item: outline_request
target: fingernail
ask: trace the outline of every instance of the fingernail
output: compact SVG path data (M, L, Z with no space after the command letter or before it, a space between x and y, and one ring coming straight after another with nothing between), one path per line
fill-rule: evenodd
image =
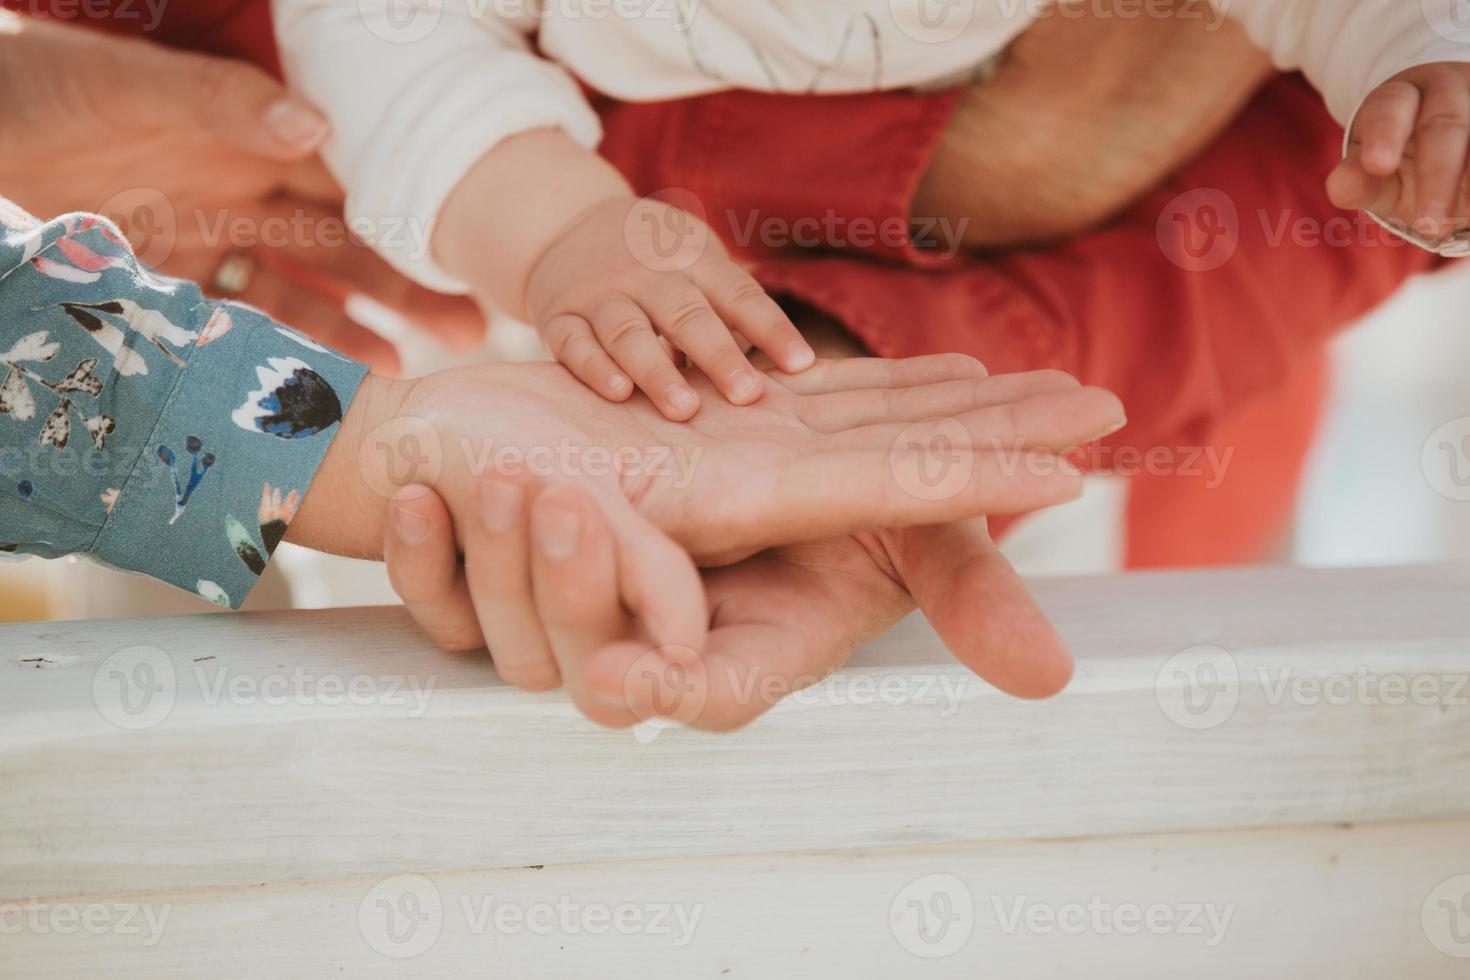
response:
M395 532L400 540L405 544L415 546L423 543L429 537L430 525L428 519L406 508L400 507L395 510L393 522Z
M264 114L264 122L278 140L290 147L313 148L326 133L328 125L326 120L314 110L292 99L282 99L271 105Z
M545 557L555 560L564 560L571 557L576 551L581 527L580 515L576 509L552 503L547 503L534 509L532 533L537 547Z
M798 341L793 341L786 347L786 354L788 370L793 371L804 370L814 364L816 357L814 350L806 343Z
M521 518L523 494L519 487L511 483L500 481L482 481L479 487L478 509L483 526L492 533L504 533L517 526Z
M746 371L736 372L731 381L731 393L734 398L741 401L752 400L760 394L760 381L753 373Z
M1123 429L1127 424L1127 419L1125 417L1110 424L1102 429L1095 435L1088 441L1103 439Z
M609 390L616 393L624 391L631 383L630 379L622 373L615 372L608 375L605 382Z
M694 407L696 403L696 397L691 389L682 385L674 384L667 389L666 396L670 405L675 411L683 412Z

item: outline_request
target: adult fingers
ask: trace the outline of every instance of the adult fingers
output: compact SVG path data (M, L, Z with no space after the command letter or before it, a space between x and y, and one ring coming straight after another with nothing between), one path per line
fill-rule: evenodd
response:
M279 189L289 197L334 206L340 210L345 201L345 192L319 156L295 162L286 170Z
M971 448L981 451L1011 452L1026 449L1066 450L1110 434L1123 426L1126 416L1117 397L1104 389L1089 387L1055 390L938 418L928 417L913 423L896 422L864 426L819 438L817 448L847 451L880 448L932 447L946 452Z
M501 678L524 690L543 691L560 686L561 676L534 600L530 562L529 526L530 500L536 489L535 480L528 475L511 476L495 472L479 478L472 493L471 508L461 528L465 552L465 578L475 614Z
M715 611L702 658L686 664L673 663L661 670L648 670L648 658L631 649L611 649L600 658L594 669L619 676L636 672L640 682L633 691L635 712L644 722L660 716L703 730L728 731L749 723L791 693L816 683L843 664L855 647L893 623L914 607L910 596L890 577L878 568L864 550L847 538L769 553L706 575L709 607Z
M166 123L192 126L211 133L230 144L269 159L290 161L313 155L328 135L328 120L311 105L288 94L283 87L260 68L243 61L177 50L158 45L132 44L116 50L129 64L106 83L125 85L127 96L116 100L118 114L136 125L156 129Z
M597 649L629 638L633 625L621 605L614 538L595 501L576 488L566 485L547 488L536 496L530 511L531 545L531 571L536 609L567 689L577 706L594 720L620 705L603 699L585 683L584 668Z
M1082 474L1061 456L1043 451L998 453L923 444L890 452L823 453L795 460L777 475L745 483L739 495L723 505L721 522L700 521L696 510L681 513L664 525L680 543L704 563L724 563L776 544L812 541L879 527L899 527L953 521L988 514L1017 514L1070 501L1082 493Z
M403 488L388 502L383 551L390 582L414 620L437 645L445 649L459 651L479 649L485 645L458 558L452 520L441 498L430 488L416 485Z
M1047 392L1076 390L1081 385L1074 377L1058 371L1039 371L885 389L856 389L802 397L797 403L798 417L818 431L836 432L861 426L952 416L977 409L1008 403Z
M469 298L440 294L410 281L350 233L339 208L299 198L286 197L273 200L250 216L260 230L261 244L270 248L270 256L285 268L304 270L303 280L328 280L344 293L360 293L380 303L440 341L459 349L472 349L483 343L486 327L484 315ZM409 236L427 235L427 231L383 226L380 233ZM416 248L428 249L428 241L414 242Z
M812 395L854 389L892 388L985 377L987 372L983 364L974 358L961 354L939 354L908 358L854 358L820 359L810 368L797 374L771 378L788 390L800 394Z
M636 621L636 640L606 646L585 662L583 680L591 694L584 712L596 722L614 727L687 715L700 707L686 695L701 688L705 671L703 656L711 617L699 571L687 552L629 507L619 513L627 518L614 522L620 599Z
M593 721L610 726L624 726L640 720L629 701L642 682L641 671L694 665L703 646L708 619L702 583L691 558L659 531L627 509L615 529L593 498L569 485L544 490L532 505L533 553L531 564L536 604L566 685L579 709ZM609 672L609 665L635 661L637 666L626 673Z
M982 519L957 524L921 526L883 534L896 567L919 606L952 653L974 672L1006 693L1025 698L1044 698L1062 691L1073 674L1072 655L1015 570L990 539Z

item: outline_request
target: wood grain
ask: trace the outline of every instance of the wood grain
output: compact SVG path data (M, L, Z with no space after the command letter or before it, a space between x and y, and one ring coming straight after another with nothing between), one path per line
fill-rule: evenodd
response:
M1470 626L1463 613L1470 570L1425 567L1355 571L1257 570L1038 582L1039 595L1080 656L1079 677L1065 696L1038 705L1005 699L957 666L923 623L912 618L861 652L829 685L780 706L747 731L724 737L667 731L650 743L584 723L560 694L528 695L501 685L483 656L452 656L429 648L398 609L0 626L0 895L14 897L159 892L405 873L964 844L992 841L1232 830L1341 822L1438 820L1470 816ZM120 693L143 663L174 682L139 716L120 714ZM1213 714L1181 711L1183 693L1199 696L1225 682ZM1378 683L1418 683L1433 696L1384 697ZM1235 680L1176 656L1199 647ZM324 703L356 683L361 703Z

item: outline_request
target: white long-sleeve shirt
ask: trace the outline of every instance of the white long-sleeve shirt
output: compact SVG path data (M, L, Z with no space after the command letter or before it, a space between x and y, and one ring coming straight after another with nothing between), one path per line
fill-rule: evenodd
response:
M600 141L600 125L577 83L625 101L670 99L730 89L825 94L931 87L972 77L1039 17L1062 15L1049 0L273 0L278 38L289 81L328 114L334 129L325 157L347 190L347 212L359 227L382 229L376 248L401 271L433 289L464 293L464 285L434 266L426 246L428 230L453 187L487 151L511 135L537 128L558 128L591 149ZM1300 69L1323 94L1333 115L1345 125L1371 89L1404 69L1437 61L1470 62L1470 22L1453 16L1455 0L1216 0L1200 17L1235 17L1283 69ZM1139 0L1125 5L1134 16L1181 16L1175 7Z

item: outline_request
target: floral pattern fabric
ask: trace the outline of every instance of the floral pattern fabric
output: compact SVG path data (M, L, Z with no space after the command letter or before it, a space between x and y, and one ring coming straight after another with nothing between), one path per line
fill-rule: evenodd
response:
M122 235L104 218L78 213L42 223L0 197L0 555L88 555L109 565L150 575L233 609L243 602L282 539L367 369L244 305L207 300L195 284L160 276L139 263Z

